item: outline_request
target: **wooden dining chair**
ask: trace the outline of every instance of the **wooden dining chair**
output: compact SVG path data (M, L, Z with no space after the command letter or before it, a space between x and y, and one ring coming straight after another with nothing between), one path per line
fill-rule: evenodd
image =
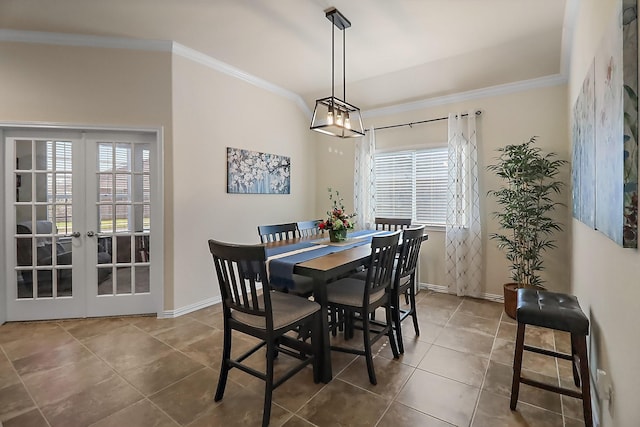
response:
M371 244L371 254L367 263L367 275L365 281L352 278L346 278L340 279L327 285L327 299L330 310L338 309L344 311L344 319L347 324L345 328L345 334L353 330L349 322L357 316L361 319L362 323L364 350L348 347L331 346L332 350L365 356L370 383L376 385L377 381L373 364L372 345L386 334L388 338L395 358L399 357L396 341L393 334L390 294L390 290L394 262L398 247L400 231L389 235L381 236L373 236ZM386 324L378 325L380 329L372 329L373 324L369 320L371 314L380 306L385 307L386 319Z
M323 221L319 220L312 220L310 221L303 221L297 222L297 228L299 237L311 237L316 235L321 236L324 232L319 228L319 224Z
M297 223L286 223L284 224L268 225L264 225L258 226L258 233L262 243L272 242L277 241L291 239L297 237Z
M396 231L411 227L412 219L408 218L407 219L395 218L388 218L376 217L374 222L376 230L383 230Z
M393 321L399 353L404 353L401 322L409 316L412 316L415 334L420 335L417 317L415 295L416 273L425 226L416 227L403 230L402 237L402 244L399 256L396 262L391 290L391 301ZM409 295L409 308L406 310L400 308L400 295Z
M266 427L269 423L273 390L311 363L313 364L313 378L317 384L321 378L319 359L322 328L319 304L290 294L269 291L269 281L266 268L266 253L263 245L236 245L210 240L209 246L213 259L222 298L224 331L223 336L223 352L219 378L214 401L222 401L230 369L237 368L266 382L265 387L262 426ZM231 357L233 330L255 337L260 340L259 344L235 359ZM300 360L281 375L279 379L274 379L274 359L279 352ZM266 347L266 372L257 371L242 362L263 347ZM300 340L287 333L302 329L311 330L311 343ZM261 282L262 290L258 289Z
M376 217L374 222L376 230L383 230L396 231L405 229L410 227L412 223L412 218L392 218ZM405 301L408 305L410 297L409 297L408 293L405 293Z
M258 233L262 243L266 243L290 239L297 238L298 229L296 223L287 223L283 224L258 226ZM292 275L293 287L284 287L277 284L272 284L273 288L279 291L293 294L307 298L313 294L313 279L309 277L296 274Z

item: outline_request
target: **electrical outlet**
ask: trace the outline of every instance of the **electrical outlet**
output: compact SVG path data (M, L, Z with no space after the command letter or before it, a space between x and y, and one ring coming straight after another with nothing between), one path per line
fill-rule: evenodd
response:
M604 401L609 401L611 398L611 394L612 386L610 378L606 371L601 369L597 369L596 378L596 387L599 398Z

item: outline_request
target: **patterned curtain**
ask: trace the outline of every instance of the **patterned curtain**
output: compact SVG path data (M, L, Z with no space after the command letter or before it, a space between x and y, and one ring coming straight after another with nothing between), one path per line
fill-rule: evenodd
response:
M354 186L354 209L357 214L356 223L358 229L374 229L376 192L375 173L375 132L372 128L364 138L358 138L355 147Z
M446 243L446 281L449 292L461 296L465 295L479 297L483 288L481 226L480 220L475 112L470 110L467 117L463 117L459 114L450 114L448 122L448 181L447 204Z

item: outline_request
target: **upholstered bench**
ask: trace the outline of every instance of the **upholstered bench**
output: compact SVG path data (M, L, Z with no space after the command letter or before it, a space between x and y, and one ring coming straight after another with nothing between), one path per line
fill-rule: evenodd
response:
M516 318L518 323L513 368L513 376L510 407L515 411L518 398L520 383L581 399L583 403L583 412L586 427L592 427L592 415L590 395L590 382L587 353L586 338L589 332L589 320L581 309L575 296L560 293L556 293L529 288L518 288ZM572 361L574 381L577 387L581 387L581 392L536 381L522 376L521 371L523 354L524 350ZM531 346L524 344L526 325L533 325L541 327L569 332L571 336L572 355L566 354Z

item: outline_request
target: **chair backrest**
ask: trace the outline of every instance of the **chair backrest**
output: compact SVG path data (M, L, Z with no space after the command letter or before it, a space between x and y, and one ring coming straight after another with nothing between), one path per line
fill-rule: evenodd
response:
M389 218L375 217L375 230L383 230L396 231L411 227L412 219Z
M295 238L297 233L297 223L285 223L287 224L270 225L266 225L258 226L258 233L260 237L261 243L265 243L270 242Z
M273 328L273 322L268 279L266 268L266 255L264 245L239 245L225 243L213 240L208 241L219 283L225 317L229 317L233 309L247 314L264 317L266 326L269 330ZM260 295L256 285L261 282L264 292Z
M367 268L367 274L363 305L368 305L371 296L378 294L380 292L385 292L385 288L390 288L394 263L398 248L400 233L399 231L388 235L380 236L373 236L371 244L371 253Z
M418 262L425 227L424 225L419 227L406 229L402 231L402 246L400 250L400 254L398 258L394 278L394 287L398 287L403 279L410 277L412 282L414 277Z
M313 220L309 221L305 221L297 222L298 233L300 237L309 237L323 234L323 229L322 231L319 227L320 222L321 224L321 220Z

